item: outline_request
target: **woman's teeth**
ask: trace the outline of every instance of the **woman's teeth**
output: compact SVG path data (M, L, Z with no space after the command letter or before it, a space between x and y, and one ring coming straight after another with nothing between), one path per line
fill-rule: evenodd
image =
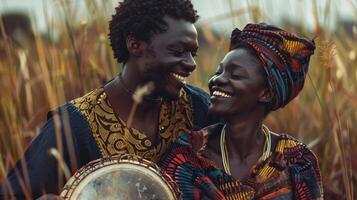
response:
M186 83L185 77L182 76L178 74L174 73L171 74L178 80L184 83L185 85Z
M232 97L232 96L223 92L219 91L214 91L213 94L213 96L217 96L226 97L224 98Z

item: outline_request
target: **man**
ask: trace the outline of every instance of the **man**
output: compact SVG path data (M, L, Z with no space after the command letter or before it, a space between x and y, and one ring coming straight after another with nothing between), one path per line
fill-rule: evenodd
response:
M114 55L118 62L123 64L123 69L119 75L102 87L68 103L49 114L47 123L27 150L24 157L9 174L0 191L1 198L9 194L18 198L36 198L46 193L59 194L64 184L64 175L72 174L78 169L89 162L98 158L115 154L135 154L152 161L156 161L166 149L178 136L180 132L191 129L199 129L206 125L205 120L209 102L207 94L197 88L187 85L185 80L196 67L194 57L198 48L197 37L197 32L194 25L198 17L189 0L125 0L117 7L110 23L110 31L109 36ZM128 127L127 122L131 116L131 109L135 103L132 97L137 87L145 85L152 82L155 89L149 94L144 96L141 102L137 105L135 114ZM71 169L66 174L66 166Z

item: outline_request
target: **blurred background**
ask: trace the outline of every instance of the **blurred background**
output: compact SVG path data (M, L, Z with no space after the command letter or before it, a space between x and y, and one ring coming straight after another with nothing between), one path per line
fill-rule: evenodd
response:
M317 48L311 60L309 72L304 89L297 98L286 107L269 115L266 122L271 130L290 134L306 143L318 156L324 184L325 199L355 199L357 182L357 108L357 0L351 0L249 0L192 0L201 17L196 26L199 33L200 49L196 60L198 66L190 80L191 84L207 89L208 78L214 73L217 65L227 51L230 32L235 27L242 28L249 22L266 22L315 40ZM7 172L21 155L43 125L48 111L91 90L99 87L112 78L120 71L121 66L116 63L112 56L112 52L108 42L108 23L119 0L6 0L0 0L0 180L4 178Z

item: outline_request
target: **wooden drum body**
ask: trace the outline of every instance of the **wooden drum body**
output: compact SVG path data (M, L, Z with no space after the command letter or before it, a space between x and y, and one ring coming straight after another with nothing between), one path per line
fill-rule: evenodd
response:
M67 182L60 196L65 199L74 200L110 199L121 200L141 199L146 200L152 199L159 200L173 200L180 199L180 193L176 185L169 176L164 173L153 163L137 156L129 155L123 156L115 156L92 161L75 173Z

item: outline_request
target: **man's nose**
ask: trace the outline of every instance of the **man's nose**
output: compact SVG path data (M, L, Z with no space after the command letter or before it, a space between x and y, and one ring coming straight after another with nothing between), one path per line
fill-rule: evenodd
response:
M194 58L191 53L188 53L188 55L186 57L182 62L182 63L186 69L186 70L190 72L194 71L196 67L196 63L194 59Z

